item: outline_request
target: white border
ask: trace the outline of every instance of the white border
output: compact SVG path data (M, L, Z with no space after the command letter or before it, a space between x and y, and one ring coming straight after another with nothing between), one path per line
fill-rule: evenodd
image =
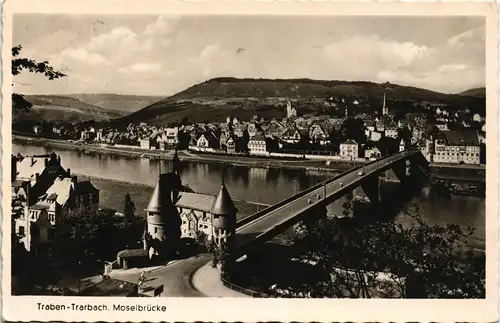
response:
M362 2L292 1L285 0L269 1L164 1L58 1L42 0L34 1L13 0L5 2L3 10L3 80L2 95L5 107L11 107L12 77L10 71L11 42L13 13L137 14L169 14L280 15L430 15L438 16L473 15L487 16L487 69L487 125L488 141L487 159L486 208L487 298L483 300L376 300L322 299L314 300L292 299L168 298L143 298L33 297L10 296L10 196L11 112L11 108L3 108L2 115L3 216L2 261L2 294L4 319L14 321L46 321L50 320L63 321L241 321L449 321L463 321L484 322L497 320L498 228L498 163L496 151L497 143L498 102L497 61L497 4L492 2L447 3L443 2L394 2L390 3ZM61 304L150 304L160 304L168 306L166 313L140 312L49 312L36 310L38 302Z

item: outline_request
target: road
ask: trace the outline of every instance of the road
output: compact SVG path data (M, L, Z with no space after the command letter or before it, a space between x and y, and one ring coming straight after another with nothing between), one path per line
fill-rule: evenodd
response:
M321 186L307 194L246 224L236 230L236 240L235 242L236 248L240 248L257 238L262 234L274 228L279 224L283 224L290 221L295 217L312 207L323 199L326 191L327 196L353 188L347 188L347 186L356 185L372 173L377 172L379 168L398 161L416 153L421 153L418 151L406 151L383 159L378 162L364 166L364 176L358 175L359 170L355 170L338 179L332 181L325 186ZM317 199L319 194L320 200ZM309 198L312 202L310 205Z
M195 272L211 260L211 255L204 254L197 257L192 257L175 262L151 271L146 271L146 280L143 284L145 289L152 288L163 285L164 289L162 297L203 297L204 295L195 289L192 285L190 279ZM136 284L141 274L140 272L125 274L123 273L114 275L112 271L110 277Z

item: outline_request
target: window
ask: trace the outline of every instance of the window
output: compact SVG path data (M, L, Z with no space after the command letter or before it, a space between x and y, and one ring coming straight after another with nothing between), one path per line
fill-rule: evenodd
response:
M25 234L25 230L24 226L19 226L19 235L24 236Z
M158 230L158 229L156 226L154 229L154 233L156 234Z

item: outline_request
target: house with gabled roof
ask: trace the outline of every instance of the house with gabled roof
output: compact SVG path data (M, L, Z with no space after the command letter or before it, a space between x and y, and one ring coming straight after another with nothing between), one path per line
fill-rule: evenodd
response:
M38 197L37 202L27 208L27 212L23 213L21 217L15 220L16 232L23 236L22 241L28 251L40 237L40 222L43 222L45 228L51 228L48 231L49 236L41 237L47 242L53 239L54 230L66 215L75 210L86 208L98 210L99 204L99 190L89 181L78 182L77 176L67 177L59 176L46 191L46 192Z
M329 143L329 136L328 132L320 125L318 124L314 124L310 126L309 131L309 137L311 140L311 142L317 142L321 144L321 145L325 145Z
M288 143L297 143L301 141L302 138L303 140L303 135L300 130L296 127L290 127L281 135L280 139L285 142Z

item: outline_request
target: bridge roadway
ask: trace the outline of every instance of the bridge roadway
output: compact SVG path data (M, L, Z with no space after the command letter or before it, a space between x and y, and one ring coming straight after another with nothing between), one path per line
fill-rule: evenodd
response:
M327 199L327 203L333 203L332 196L342 196L351 190L360 185L363 180L371 176L391 168L396 163L401 162L416 154L420 154L419 150L408 150L381 159L368 164L364 165L364 175L358 175L359 171L362 167L358 167L347 172L342 176L330 179L307 190L306 194L299 193L297 198L279 207L261 215L257 218L237 228L235 239L235 251L244 255L244 249L252 242L259 240L266 240L279 233L280 229L285 229L297 221L296 217L304 213L319 204L325 204L324 196L326 191Z

